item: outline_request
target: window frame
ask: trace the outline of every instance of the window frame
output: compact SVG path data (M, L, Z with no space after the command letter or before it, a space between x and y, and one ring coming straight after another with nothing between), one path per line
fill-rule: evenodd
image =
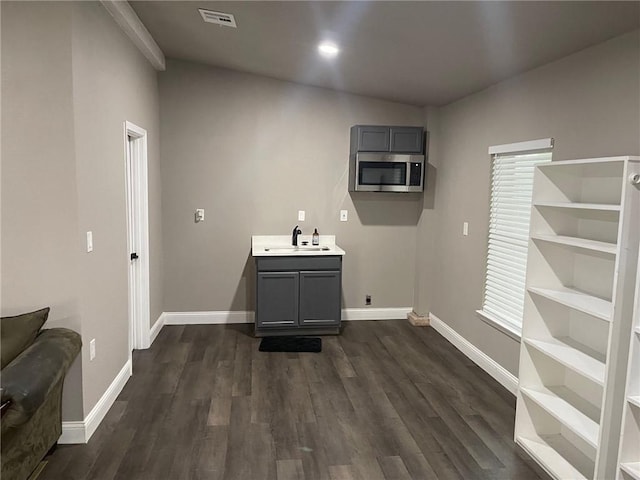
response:
M491 177L490 186L489 212L487 242L485 261L485 267L483 279L482 304L480 309L475 311L481 320L517 341L521 339L523 318L518 325L505 318L502 318L492 313L485 310L487 296L486 296L488 281L488 263L491 251L491 247L489 239L491 228L491 212L494 205L494 170L496 157L501 156L516 156L520 155L550 153L550 157L548 161L552 161L553 147L553 138L542 139L508 144L498 145L489 147ZM532 181L535 170L535 165L530 176ZM526 282L526 264L525 262L524 279ZM528 249L530 245L528 243L526 257L528 257ZM531 197L529 208L533 205Z

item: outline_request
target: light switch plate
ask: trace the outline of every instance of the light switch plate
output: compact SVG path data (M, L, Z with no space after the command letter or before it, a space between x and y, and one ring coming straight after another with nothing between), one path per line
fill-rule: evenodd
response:
M346 210L341 210L340 213L340 220L341 222L345 222L348 221L348 211Z
M463 222L463 236L468 236L468 222Z
M306 214L304 210L299 210L298 213L298 221L305 221Z
M198 223L204 221L204 213L205 215L204 209L198 208L200 209L196 209L195 214L195 222Z
M87 232L86 233L86 249L87 253L92 252L93 250L93 240L92 233L93 232L89 231Z
M90 342L89 346L90 348L90 360L92 360L95 358L96 354L96 340L94 339L93 338Z

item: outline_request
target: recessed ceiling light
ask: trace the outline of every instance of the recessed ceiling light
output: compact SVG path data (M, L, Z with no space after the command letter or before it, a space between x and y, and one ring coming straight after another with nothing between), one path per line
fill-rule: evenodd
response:
M332 58L337 56L340 51L339 47L333 43L329 42L323 42L318 45L318 50L321 55L327 58Z

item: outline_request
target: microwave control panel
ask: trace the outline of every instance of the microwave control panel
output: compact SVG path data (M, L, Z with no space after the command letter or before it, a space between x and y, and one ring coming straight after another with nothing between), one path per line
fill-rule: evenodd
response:
M410 165L409 186L420 186L422 183L422 163L415 162L411 162Z

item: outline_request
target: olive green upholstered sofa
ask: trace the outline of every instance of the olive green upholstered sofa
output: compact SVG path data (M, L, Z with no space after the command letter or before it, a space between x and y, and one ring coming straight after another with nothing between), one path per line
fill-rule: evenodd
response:
M75 331L64 328L41 329L49 312L47 308L39 311L13 317L5 317L0 320L0 352L2 359L2 369L0 374L2 413L0 421L1 433L0 459L2 480L25 480L58 440L61 434L61 403L64 378L69 368L81 349L81 338Z

